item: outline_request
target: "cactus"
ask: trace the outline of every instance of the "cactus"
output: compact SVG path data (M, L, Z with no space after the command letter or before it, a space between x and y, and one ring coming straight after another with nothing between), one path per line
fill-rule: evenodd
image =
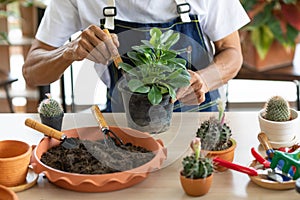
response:
M218 109L219 113L219 115L218 119L214 116L209 118L209 119L202 122L196 133L196 136L200 138L201 140L202 149L214 151L223 150L228 148L231 144L230 142L229 142L232 135L230 127L225 123L224 122L225 115L224 108L221 101L219 101Z
M55 99L51 98L51 96L50 94L46 94L47 98L43 100L42 101L39 105L38 110L38 112L42 115L46 117L53 117L62 115L64 112L62 107Z
M202 142L202 148L206 150L210 150L214 151L221 150L228 148L230 144L229 141L232 135L230 127L225 123L222 124L219 120L214 117L212 117L208 120L206 120L201 123L196 133L196 136L200 138Z
M191 155L184 157L182 161L183 169L181 173L187 178L195 179L200 178L205 178L209 176L213 173L214 168L213 167L213 163L211 159L206 157L201 157L201 143L199 138L195 138L191 143L191 148L193 149L194 153Z
M286 121L290 120L291 116L289 103L282 97L280 96L273 96L266 102L265 107L265 113L263 117L268 120L273 121Z

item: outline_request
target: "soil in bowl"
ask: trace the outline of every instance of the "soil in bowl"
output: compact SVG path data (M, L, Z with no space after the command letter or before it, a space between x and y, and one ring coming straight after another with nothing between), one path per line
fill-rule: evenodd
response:
M46 165L59 170L72 173L87 174L103 174L126 171L140 166L150 161L155 155L154 153L142 147L136 146L129 143L122 145L116 145L113 142L107 143L103 140L94 141L77 139L79 144L78 148L67 149L60 145L55 146L49 149L42 155L41 160Z

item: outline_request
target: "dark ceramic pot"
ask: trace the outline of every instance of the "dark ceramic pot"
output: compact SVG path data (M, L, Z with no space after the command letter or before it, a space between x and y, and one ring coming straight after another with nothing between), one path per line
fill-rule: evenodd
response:
M152 105L148 100L147 94L134 93L130 91L126 85L125 79L119 82L118 88L122 95L123 102L125 113L126 113L127 123L129 127L140 131L152 133L159 133L164 132L168 130L170 126L173 110L174 104L170 100L170 95L164 95L161 103L157 105Z
M41 114L40 113L40 118L42 123L59 131L61 131L62 125L64 114L63 112L61 115L54 117L47 117Z

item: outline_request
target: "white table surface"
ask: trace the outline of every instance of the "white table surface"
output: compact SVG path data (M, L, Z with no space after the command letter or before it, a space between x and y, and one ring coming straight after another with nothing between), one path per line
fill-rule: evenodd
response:
M179 172L181 169L181 159L183 155L187 153L191 139L194 137L201 120L207 119L212 115L216 115L216 113L174 113L173 116L171 127L167 132L153 136L162 139L168 150L168 158L164 163L162 169L152 173L142 182L132 187L118 191L102 193L88 193L76 192L60 188L53 184L48 182L47 178L44 178L42 174L39 175L38 183L33 187L27 190L17 193L20 200L71 200L126 199L152 199L191 199L192 197L187 196L181 187L179 179ZM289 199L300 199L300 195L294 189L281 191L266 189L254 184L246 174L231 170L220 173L215 173L213 183L209 193L201 197L201 199L214 199L218 200L223 199L270 199L274 200ZM249 165L253 158L250 151L251 147L255 147L259 151L259 142L256 137L259 131L257 112L230 112L226 114L226 121L232 129L233 137L237 141L237 145L234 162L244 165ZM38 114L0 114L0 140L6 140L11 139L24 141L32 145L37 145L43 137L42 134L24 125L25 118L39 119ZM96 126L97 124L91 113L77 113L75 114L67 113L64 118L63 125L63 130L87 126ZM103 113L109 125L114 126L126 127L125 115L122 113L112 113L107 114Z

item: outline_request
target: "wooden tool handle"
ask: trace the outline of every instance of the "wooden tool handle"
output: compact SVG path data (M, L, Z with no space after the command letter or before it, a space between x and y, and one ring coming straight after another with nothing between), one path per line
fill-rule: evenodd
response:
M116 67L119 69L119 63L122 63L123 61L119 54L115 57L113 57L113 61ZM107 35L111 37L111 35L108 29L103 29L103 30Z
M98 123L102 130L104 129L105 131L105 129L108 130L109 128L107 122L106 122L102 113L97 105L93 105L92 108L91 108L94 115Z
M269 140L267 136L264 132L262 132L258 134L258 139L260 143L261 143L263 147L266 151L268 155L268 157L272 157L274 152L274 151L270 143L269 144Z
M58 131L57 130L45 125L38 122L32 119L29 118L25 120L25 125L42 133L43 133L48 136L56 139L61 141L66 137L62 132Z

